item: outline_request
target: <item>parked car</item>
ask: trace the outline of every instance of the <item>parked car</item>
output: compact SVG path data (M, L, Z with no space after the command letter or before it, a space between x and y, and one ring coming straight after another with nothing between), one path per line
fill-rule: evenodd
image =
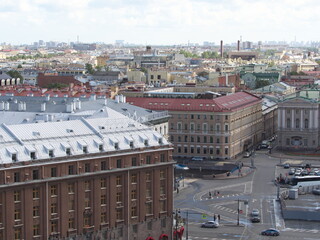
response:
M254 217L259 217L260 213L258 209L253 209L251 213L251 216Z
M303 169L305 170L302 170L301 175L304 176L308 175L309 173L307 169Z
M252 217L251 220L252 223L256 223L260 222L260 217L256 216L254 217Z
M314 189L313 188L312 193L316 195L320 195L320 189Z
M299 169L297 169L294 174L296 176L300 176L302 171Z
M263 142L262 140L261 147L262 148L268 148L270 146L270 142L266 140L264 140Z
M244 157L247 158L251 156L252 155L252 151L247 151L244 153Z
M288 174L290 175L294 175L296 170L294 169L296 168L292 168L290 169Z
M219 223L215 221L207 221L209 222L202 223L201 226L203 228L215 228L219 227Z
M290 168L290 164L289 163L285 163L284 165L283 163L283 167L286 169Z
M261 232L261 235L272 236L279 236L280 234L280 232L276 229L270 228L268 229L267 229Z
M318 172L319 174L319 169L318 168L314 168L312 171L317 174Z
M174 165L175 169L182 170L189 170L189 169L186 165L180 164L176 164Z

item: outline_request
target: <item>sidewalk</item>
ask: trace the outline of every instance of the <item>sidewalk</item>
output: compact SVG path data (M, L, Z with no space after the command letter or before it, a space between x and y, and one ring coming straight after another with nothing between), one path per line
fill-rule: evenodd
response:
M272 154L266 153L269 155L276 158L288 159L297 160L320 160L320 153L318 152L314 153L316 152L284 152L273 149L271 153Z

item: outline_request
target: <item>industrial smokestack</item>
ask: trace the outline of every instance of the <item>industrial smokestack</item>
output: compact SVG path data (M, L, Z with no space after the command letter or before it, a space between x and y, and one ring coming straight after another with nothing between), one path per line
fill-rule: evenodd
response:
M223 57L223 40L221 40L220 45L220 55L222 59Z
M237 43L237 51L240 51L240 40L238 40Z

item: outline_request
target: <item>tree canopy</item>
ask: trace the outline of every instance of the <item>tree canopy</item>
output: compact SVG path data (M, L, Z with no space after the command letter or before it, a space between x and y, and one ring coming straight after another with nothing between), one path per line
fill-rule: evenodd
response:
M94 72L95 72L93 67L92 64L86 63L85 66L86 71L87 70L89 74L94 74Z
M22 76L18 71L14 70L11 70L7 72L6 73L13 78L17 79L18 77L22 83L23 80L23 77Z

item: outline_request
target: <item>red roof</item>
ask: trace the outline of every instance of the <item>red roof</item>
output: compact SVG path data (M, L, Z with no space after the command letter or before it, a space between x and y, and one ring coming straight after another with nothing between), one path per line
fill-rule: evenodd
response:
M153 98L131 97L126 97L128 103L144 108L154 110L184 111L190 111L213 112L226 112L233 111L256 104L262 101L259 97L246 92L240 92L230 95L221 97L214 99L192 99L170 98Z

